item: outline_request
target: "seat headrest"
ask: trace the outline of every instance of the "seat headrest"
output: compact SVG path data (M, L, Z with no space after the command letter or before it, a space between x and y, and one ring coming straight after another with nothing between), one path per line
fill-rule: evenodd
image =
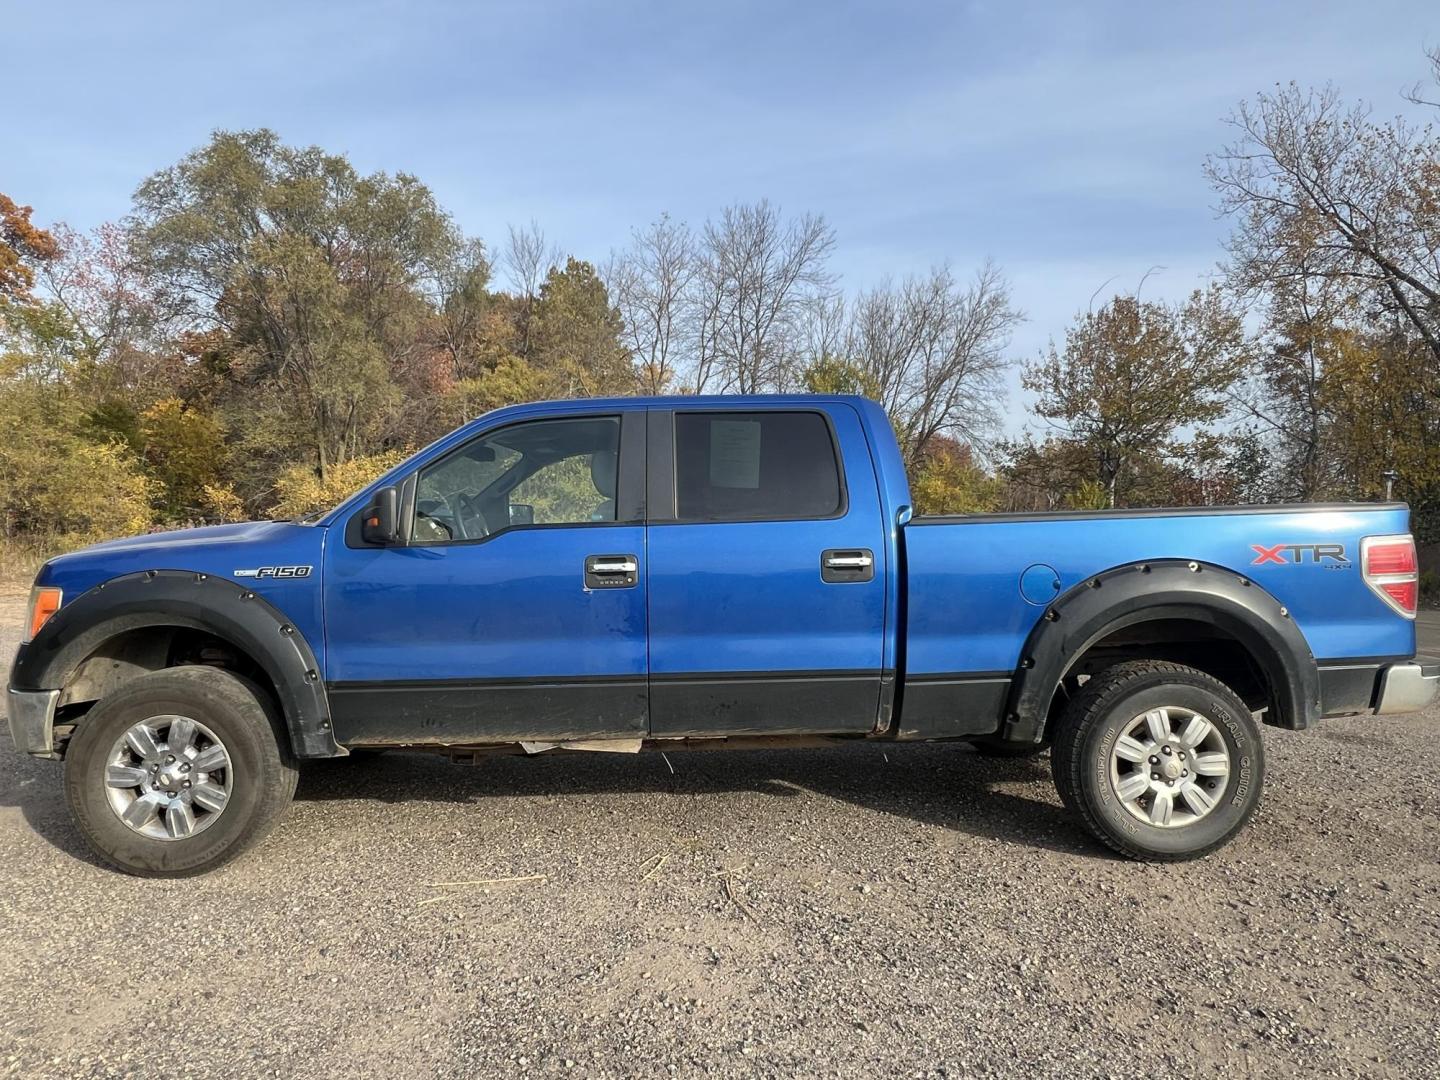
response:
M590 462L590 470L592 481L598 493L607 498L614 498L616 489L617 455L614 451L598 451L592 454Z

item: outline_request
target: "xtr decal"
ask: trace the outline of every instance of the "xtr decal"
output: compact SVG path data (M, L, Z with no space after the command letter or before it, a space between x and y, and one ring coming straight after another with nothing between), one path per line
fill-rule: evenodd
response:
M297 566L270 566L251 569L237 569L233 571L233 576L239 578L293 579L310 577L313 569L312 565L299 565Z
M1343 544L1337 543L1320 544L1279 544L1271 546L1252 544L1252 548L1257 554L1251 565L1277 564L1284 565L1304 563L1325 563L1332 568L1348 566L1350 562Z

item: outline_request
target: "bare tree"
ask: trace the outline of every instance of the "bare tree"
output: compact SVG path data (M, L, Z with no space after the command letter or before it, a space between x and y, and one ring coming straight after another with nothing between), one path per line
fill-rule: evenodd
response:
M835 240L833 231L818 214L783 220L778 208L765 201L725 208L718 221L707 221L702 235L698 298L695 308L696 353L701 372L696 379L697 390L715 376L721 390L748 394L776 388L788 382L787 370L795 354L797 334L808 306L831 291L835 279L825 266Z
M933 438L941 433L984 447L998 420L998 407L1004 396L1003 374L1010 364L1005 354L1014 331L1025 317L1013 304L1007 282L995 264L986 261L967 287L958 283L948 267L934 268L927 276L907 278L898 288L888 283L859 295L853 305L846 351L876 389L894 425L908 465L915 465Z
M545 234L533 218L527 227L520 228L510 224L503 259L511 289L521 302L520 337L519 345L520 355L527 360L531 357L533 341L533 316L541 285L552 267L563 265L563 254L557 246L548 243Z
M1440 137L1429 128L1418 129L1399 119L1376 123L1365 105L1345 106L1334 87L1306 91L1293 84L1240 105L1230 119L1240 138L1207 163L1207 173L1221 195L1221 208L1240 220L1229 247L1231 280L1243 290L1258 291L1301 274L1347 281L1367 289L1422 337L1435 359L1440 362ZM1297 252L1306 255L1305 266L1298 265ZM1424 103L1417 89L1411 99Z
M670 389L676 374L677 358L686 330L686 306L697 270L694 239L688 227L664 214L647 228L632 233L632 248L612 258L606 274L607 286L624 319L625 327L622 337L637 362L640 387L647 393L658 394Z

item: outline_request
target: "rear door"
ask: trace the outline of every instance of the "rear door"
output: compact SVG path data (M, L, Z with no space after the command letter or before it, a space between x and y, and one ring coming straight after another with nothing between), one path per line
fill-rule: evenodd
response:
M859 417L848 405L828 404L822 407L655 409L649 416L648 560L651 730L655 736L864 732L875 727L881 686L886 566L878 487Z

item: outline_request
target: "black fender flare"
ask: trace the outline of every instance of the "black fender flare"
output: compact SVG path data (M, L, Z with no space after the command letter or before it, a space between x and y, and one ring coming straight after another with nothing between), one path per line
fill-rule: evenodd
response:
M1274 695L1272 724L1293 729L1303 729L1320 716L1319 675L1310 647L1286 609L1273 595L1239 573L1211 564L1178 560L1157 560L1116 567L1090 577L1052 601L1027 638L1007 702L1003 730L1007 740L1036 741L1043 739L1052 697L1066 672L1087 649L1118 629L1160 619L1185 619L1212 624L1241 642L1264 673Z
M220 577L188 571L153 570L116 577L93 588L66 604L46 622L34 639L17 651L10 685L17 690L62 690L85 659L110 638L127 631L155 626L178 626L209 632L244 651L260 665L276 689L295 754L302 758L335 757L346 753L335 743L326 693L315 655L303 636L285 615L255 592Z

